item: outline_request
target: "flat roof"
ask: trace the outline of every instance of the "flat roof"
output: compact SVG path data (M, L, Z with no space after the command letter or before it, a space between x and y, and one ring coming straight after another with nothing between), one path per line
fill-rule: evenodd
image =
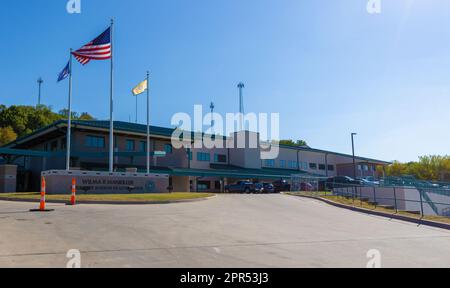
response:
M67 120L61 120L55 122L32 133L3 146L5 148L13 148L16 146L24 143L54 130L60 129L67 126ZM118 121L114 121L114 126L115 132L124 133L132 133L144 136L147 134L147 125ZM110 122L103 120L74 120L71 125L75 128L82 128L103 131L109 130ZM299 151L314 152L339 156L352 158L353 156L348 154L312 148L305 146L299 146L281 145L280 143L279 148L291 149ZM174 128L168 128L156 126L150 126L151 136L172 139L173 132L177 129ZM392 164L392 162L357 156L354 157L359 161L380 163L383 164ZM190 132L193 140L196 135L196 132ZM228 138L224 136L219 136L226 140ZM202 135L206 135L204 132Z

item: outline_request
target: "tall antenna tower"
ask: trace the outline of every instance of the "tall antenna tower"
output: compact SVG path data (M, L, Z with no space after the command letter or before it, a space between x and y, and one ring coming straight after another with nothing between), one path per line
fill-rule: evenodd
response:
M215 123L214 119L214 115L213 115L215 107L214 101L213 103L212 101L210 105L211 113L211 126L213 130L213 128Z
M239 129L241 132L244 128L244 116L243 118L244 112L244 103L243 94L243 90L245 87L244 83L240 82L238 85L239 91L239 104L240 122L239 126L240 125Z
M38 106L42 105L41 104L41 86L44 82L42 78L40 77L37 81L39 89L38 92Z

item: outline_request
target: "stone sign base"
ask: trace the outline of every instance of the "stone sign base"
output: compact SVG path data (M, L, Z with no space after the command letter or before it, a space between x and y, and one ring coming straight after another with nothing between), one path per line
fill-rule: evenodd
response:
M115 173L88 171L72 171L53 170L42 172L42 176L46 178L46 193L51 194L71 194L71 189L72 179L76 179L76 186L77 194L131 194L154 193L168 193L169 179L169 175L163 174L126 173Z
M17 166L15 165L0 165L0 193L15 192L16 192L17 172Z

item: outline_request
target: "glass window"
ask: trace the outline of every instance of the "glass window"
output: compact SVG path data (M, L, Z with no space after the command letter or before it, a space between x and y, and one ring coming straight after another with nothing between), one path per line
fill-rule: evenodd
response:
M319 170L325 171L324 170L326 169L326 165L324 164L319 164Z
M173 151L173 146L170 144L165 144L164 149L164 150L166 153L167 154L171 154Z
M313 170L317 170L317 164L315 163L309 163L309 168Z
M126 140L126 151L135 151L135 141L133 140Z
M330 171L334 171L334 165L328 165L328 170Z
M280 160L280 168L286 168L286 161L284 160Z
M225 155L219 154L215 154L215 159L213 160L217 163L226 163L227 161L227 156Z
M140 144L140 151L142 152L146 152L147 150L147 142L145 141L141 141Z
M289 161L289 168L294 169L298 169L298 162L296 161Z
M65 137L61 139L61 141L60 146L61 150L66 150L67 146L67 138Z
M197 160L203 162L210 162L210 155L209 153L199 152L197 154Z
M275 160L271 159L267 159L269 160L265 160L265 166L268 167L275 167Z
M308 168L308 163L307 162L303 162L303 170L307 170Z
M105 148L105 139L104 137L94 136L86 136L85 143L87 147L96 148Z

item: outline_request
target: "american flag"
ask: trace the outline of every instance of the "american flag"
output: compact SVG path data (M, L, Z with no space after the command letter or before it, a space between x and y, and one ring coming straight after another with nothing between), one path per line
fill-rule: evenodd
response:
M90 62L90 60L106 60L111 58L111 26L108 29L95 39L76 51L72 52L77 61L84 65Z

